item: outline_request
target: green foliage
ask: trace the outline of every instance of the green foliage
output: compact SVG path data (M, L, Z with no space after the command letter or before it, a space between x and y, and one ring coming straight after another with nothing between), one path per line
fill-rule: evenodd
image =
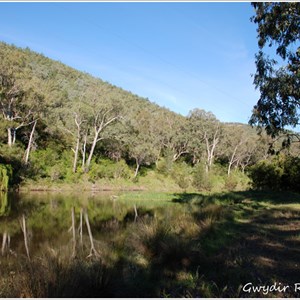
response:
M55 169L57 165L59 159L59 155L54 149L50 148L46 148L46 149L34 151L31 156L31 166L32 164L31 173L32 177L39 177L43 178L47 177L51 177L51 175L56 176L55 173Z
M10 214L11 208L11 203L8 198L8 194L9 193L0 191L0 217L4 216L8 216Z
M225 180L225 186L226 190L232 191L235 190L238 184L238 181L236 177L231 173L229 177L228 175L227 178Z
M298 157L287 156L285 159L284 164L284 173L282 176L281 181L282 187L286 190L295 191L300 192L300 158Z
M255 165L250 168L249 175L253 182L253 187L259 189L286 190L300 192L300 158L296 157L282 155L278 155L270 160L261 161Z
M212 188L212 174L208 172L206 172L205 165L204 163L199 163L194 167L193 172L193 185L196 189L200 191L202 190L206 191L210 191Z
M17 122L1 115L0 142L4 144L0 149L0 163L11 164L13 172L12 184L18 184L22 180L29 182L41 181L46 186L67 183L82 183L89 187L89 181L115 183L138 184L146 188L161 187L165 190L179 187L183 189L194 188L205 191L220 190L224 187L228 189L238 189L241 182L234 177L226 178L224 174L217 171L214 163L222 160L224 165L230 163L231 169L243 169L261 159L268 141L259 142L253 134L254 130L250 126L241 124L230 124L228 134L224 134L223 125L212 113L198 108L192 110L187 117L177 114L101 80L76 70L31 51L0 43L0 68L4 75L0 87L0 97L8 100L9 87L13 86L20 95L19 100L14 102L14 110L24 117ZM7 128L15 128L26 120L18 130L12 147L7 147ZM29 137L33 137L29 163L24 165L24 152L28 145ZM31 135L31 126L24 126L38 117L35 133ZM82 162L82 154L85 150L85 174L81 171ZM203 164L197 165L198 161L205 161L206 171ZM135 182L128 181L133 177L137 177ZM28 116L28 108L32 108ZM157 166L154 172L154 162ZM235 130L239 127L241 131Z
M174 164L171 174L171 175L175 182L179 187L183 189L187 189L191 184L192 180L192 175L191 177L192 172L192 168L186 163L184 162L181 162Z
M112 160L106 159L100 159L97 163L93 163L90 169L89 174L89 178L93 181L95 181L102 178L111 179L121 179L119 178L129 179L132 175L130 168L129 168L124 160L121 160L117 162L113 162Z
M173 161L171 155L166 154L165 157L161 157L156 163L156 170L161 174L165 175L169 175L171 172L173 168Z
M276 161L269 161L265 160L259 162L255 165L251 167L249 173L251 178L253 182L253 187L257 189L271 189L275 190L280 189L281 185L281 176L283 175L283 171L282 167L278 165Z
M11 179L12 175L12 167L10 165L6 165L0 164L0 191L7 191L9 187L9 183Z
M256 88L260 90L260 97L253 110L253 114L250 120L251 124L257 124L265 127L268 133L274 136L278 134L288 125L295 126L299 123L299 112L298 114L300 96L299 85L299 72L300 54L299 41L300 21L299 17L300 13L300 6L299 2L255 2L253 5L256 14L252 19L258 26L258 43L260 50L256 57L256 73L254 76L254 83ZM271 58L264 53L263 49L266 45L270 47L275 46L276 54L279 60Z

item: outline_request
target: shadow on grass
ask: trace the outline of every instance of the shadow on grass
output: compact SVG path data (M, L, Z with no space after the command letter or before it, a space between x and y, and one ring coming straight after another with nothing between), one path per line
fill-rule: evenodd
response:
M210 194L206 195L193 193L174 194L172 202L199 206L199 210L194 213L195 220L202 217L201 208L207 205L220 205L225 212L211 232L201 237L200 241L208 257L214 257L216 267L206 271L206 278L214 281L218 287L228 286L234 290L238 289L237 282L244 283L251 282L255 285L269 285L280 282L290 286L286 293L270 293L265 295L261 292L249 294L241 292L240 296L260 297L277 296L281 297L300 296L299 291L293 290L295 281L297 283L300 267L300 210L297 206L300 202L300 194L287 192L255 191L247 191ZM212 271L216 268L216 272Z
M258 202L268 202L271 204L283 204L300 203L300 194L289 192L260 191L249 190L247 191L243 191L220 193L207 194L195 193L178 193L174 194L174 199L171 200L176 203L183 203L199 204L201 205L209 203L215 203L216 201L234 203L240 203L248 200Z

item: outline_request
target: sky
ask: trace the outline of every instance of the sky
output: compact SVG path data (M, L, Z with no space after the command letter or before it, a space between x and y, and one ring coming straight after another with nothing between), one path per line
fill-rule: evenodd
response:
M187 115L194 107L213 112L221 122L238 122L247 123L251 115L251 111L260 96L255 90L251 74L255 73L255 54L258 50L257 41L256 25L249 20L255 12L249 2L87 2L25 2L0 2L0 41L22 47L28 47L32 50L99 78L183 115Z

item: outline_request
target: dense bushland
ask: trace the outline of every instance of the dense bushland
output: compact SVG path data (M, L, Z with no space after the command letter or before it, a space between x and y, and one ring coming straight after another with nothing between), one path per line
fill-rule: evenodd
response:
M187 116L179 115L140 97L87 74L83 73L31 51L0 43L0 163L12 169L9 182L13 187L31 186L50 187L50 185L79 183L86 184L116 185L140 185L151 187L158 186L172 189L210 191L226 189L233 190L247 187L247 170L261 160L272 160L269 148L280 149L283 139L274 140L262 131L260 136L256 134L256 129L244 124L222 123L211 113L198 108L191 110ZM300 146L291 142L289 150L283 151L297 158ZM288 188L294 190L294 184L287 184ZM253 186L261 188L263 184L257 185Z
M277 155L268 160L264 160L259 162L255 165L250 168L249 175L253 182L253 187L259 189L282 190L300 192L300 161L299 157L295 157L288 155Z

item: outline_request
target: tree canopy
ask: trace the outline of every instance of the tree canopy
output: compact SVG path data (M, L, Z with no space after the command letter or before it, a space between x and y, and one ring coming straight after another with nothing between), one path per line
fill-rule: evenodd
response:
M300 49L299 45L300 35L300 2L255 2L251 4L255 10L255 16L251 19L257 26L259 52L256 55L256 72L254 76L254 85L260 92L260 97L254 109L249 123L265 127L268 134L275 136L282 132L288 126L296 127L299 123L300 89ZM275 53L271 55L273 49Z

